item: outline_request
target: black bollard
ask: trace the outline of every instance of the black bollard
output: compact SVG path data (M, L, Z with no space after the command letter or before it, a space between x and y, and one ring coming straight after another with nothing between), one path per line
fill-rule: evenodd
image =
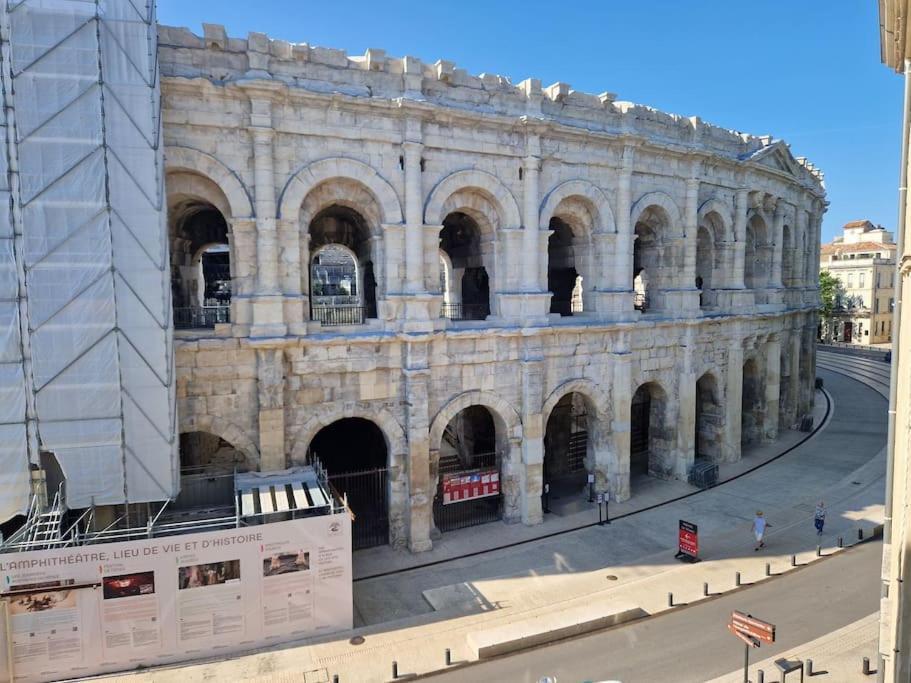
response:
M740 587L741 585L741 573L736 571L735 576L735 587Z
M862 674L866 676L870 675L872 672L870 669L870 661L868 657L862 657Z
M791 567L795 567L797 566L796 557L795 555L791 555L790 561L790 565Z
M838 537L837 542L837 547L839 548L843 548L844 546L842 537Z
M708 596L709 594L709 585L706 581L703 584L703 596Z
M392 664L392 678L394 679L398 679L399 675L398 674L398 665L397 661L393 661Z
M451 651L448 647L445 650L445 662L446 666L450 666L451 664Z
M771 567L770 563L766 563L765 568L765 576L770 578L771 574Z
M667 594L668 598L668 607L672 607L674 606L673 595L673 594L674 593L670 592Z
M813 670L813 659L807 659L805 664L806 674L807 676L811 677L814 675Z
M863 529L858 529L857 538L858 536L858 541L862 541L863 539Z
M758 670L757 671L757 683L764 683L764 670L760 669Z

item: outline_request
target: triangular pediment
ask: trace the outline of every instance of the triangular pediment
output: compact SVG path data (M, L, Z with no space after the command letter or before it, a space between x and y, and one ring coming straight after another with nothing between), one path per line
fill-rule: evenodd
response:
M752 161L769 168L786 173L795 177L800 177L802 165L795 159L787 145L781 141L776 141L756 151L751 154L747 155L746 160Z

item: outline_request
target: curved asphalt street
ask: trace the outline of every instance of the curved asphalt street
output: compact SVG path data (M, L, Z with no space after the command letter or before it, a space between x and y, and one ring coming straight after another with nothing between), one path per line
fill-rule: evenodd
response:
M777 624L778 643L752 652L755 661L808 642L878 611L881 542L867 543L774 580L670 613L609 630L456 670L428 679L441 682L500 681L536 683L544 676L556 677L559 683L616 679L626 683L687 682L699 683L736 670L743 664L743 646L725 627L734 608ZM830 425L813 440L813 446L833 456L857 448L872 455L884 446L886 427L885 400L867 387L845 376L820 369L819 374L836 400Z

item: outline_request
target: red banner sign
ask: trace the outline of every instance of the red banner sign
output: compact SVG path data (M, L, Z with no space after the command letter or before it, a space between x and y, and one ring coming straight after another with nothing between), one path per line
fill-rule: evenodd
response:
M760 647L760 643L759 640L736 629L733 624L728 623L727 626L728 630L747 645L756 648Z
M499 495L500 491L499 471L495 468L476 471L446 474L443 475L442 485L443 489L443 504L446 505L481 498Z
M731 626L742 634L752 637L760 641L771 644L775 642L775 626L767 622L754 618L750 615L735 610L732 615Z
M698 557L698 526L683 520L679 520L678 535L678 552L694 558Z

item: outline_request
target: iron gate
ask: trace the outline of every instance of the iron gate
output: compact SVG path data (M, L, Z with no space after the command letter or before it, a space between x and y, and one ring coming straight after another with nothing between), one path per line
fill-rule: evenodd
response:
M439 467L439 479L433 509L436 526L441 532L451 531L499 520L501 516L502 493L498 495L451 503L447 505L443 505L443 475L455 473L466 475L482 469L496 467L499 471L499 461L496 452L472 455L472 469L465 470L457 455L441 457Z
M347 494L348 504L354 516L352 527L352 542L354 550L384 545L389 542L389 530L387 480L387 469L382 468L370 470L335 474L329 474L329 481L338 494Z

